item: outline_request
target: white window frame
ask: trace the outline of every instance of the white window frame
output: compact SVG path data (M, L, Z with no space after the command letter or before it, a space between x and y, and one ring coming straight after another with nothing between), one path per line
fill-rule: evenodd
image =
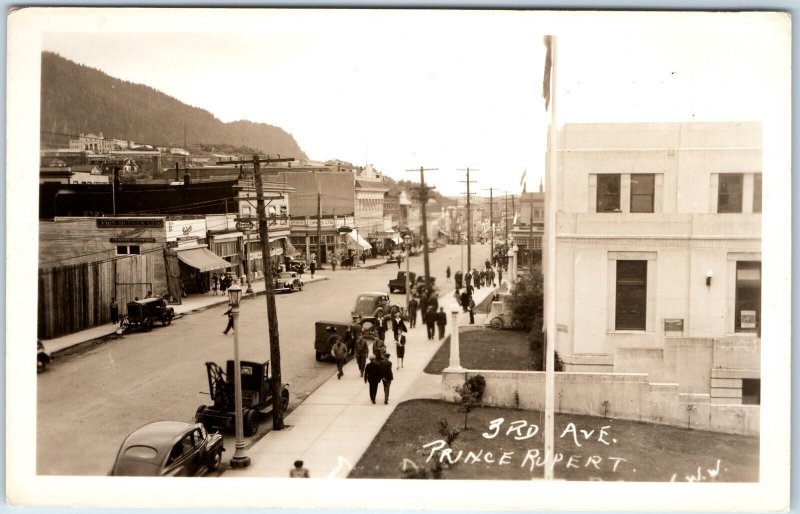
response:
M600 214L618 215L623 213L630 214L644 215L662 213L663 211L663 193L664 173L659 172L635 171L637 172L619 173L589 173L588 200L588 212L593 213L598 213L597 208L597 177L600 175L620 175L620 212L605 212ZM631 213L630 209L631 179L631 175L654 175L654 184L653 213Z

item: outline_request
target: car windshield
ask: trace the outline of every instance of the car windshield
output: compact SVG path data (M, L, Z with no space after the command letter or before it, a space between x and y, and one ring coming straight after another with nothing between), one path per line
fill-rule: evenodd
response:
M283 279L289 278L293 278L294 276L294 274L293 273L289 273L285 272L280 274L280 278L285 278Z

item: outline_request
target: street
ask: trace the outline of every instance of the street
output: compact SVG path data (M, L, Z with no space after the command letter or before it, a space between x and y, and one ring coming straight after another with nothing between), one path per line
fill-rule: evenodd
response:
M224 305L220 305L177 319L168 327L157 326L150 332L133 333L90 349L84 353L57 360L47 372L38 376L37 473L42 474L73 475L106 475L110 470L120 444L126 435L143 424L157 420L191 421L197 406L210 403L205 363L212 360L224 368L227 360L233 358L233 334L222 335L227 321ZM337 367L331 362L316 362L313 349L314 323L319 320L347 321L357 293L364 291L386 291L388 279L395 277L398 267L393 263L372 270L358 269L333 271L328 267L320 273L330 279L306 285L302 292L276 295L280 336L282 381L290 383L290 411L333 374ZM265 296L261 295L243 300L239 320L240 359L267 362L269 354ZM430 269L442 292L452 291L452 282L445 281L445 269L448 264L453 272L459 268L461 253L459 246L447 246L430 254ZM489 244L472 246L472 267L480 267L489 254ZM258 435L246 440L250 445L272 427L270 416L265 415ZM228 434L225 441L224 463L233 455L233 438ZM420 255L410 259L410 269L421 274L424 268ZM390 295L393 302L404 304L404 295ZM464 263L466 268L467 252L464 248Z

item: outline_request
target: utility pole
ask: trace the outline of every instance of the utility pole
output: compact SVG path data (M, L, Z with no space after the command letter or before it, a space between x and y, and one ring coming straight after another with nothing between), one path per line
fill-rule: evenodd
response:
M533 195L531 192L529 202L530 207L529 230L528 252L529 256L529 267L532 273L533 269L533 236L534 232L533 227L533 218L534 220L533 211Z
M429 251L427 233L427 215L426 206L428 198L427 191L424 180L424 172L438 170L435 168L430 168L426 169L421 165L419 169L421 183L420 188L420 195L422 222L423 257L424 267L425 285L427 289L430 283ZM411 169L406 172L416 172L416 169Z
M258 230L261 243L262 259L264 264L266 301L267 308L271 371L271 389L273 393L273 409L272 414L274 431L284 429L283 418L283 405L281 395L282 388L278 322L273 281L271 277L272 268L271 263L268 223L262 185L260 166L261 162L269 164L275 162L292 162L295 158L272 158L268 157L262 162L258 155L254 155L252 161L225 161L217 164L253 164L254 179L257 202ZM240 369L235 372L241 373Z
M506 245L508 244L508 194L509 193L505 192L505 198L504 221L504 237Z
M468 270L472 269L471 262L471 240L472 226L471 222L470 185L471 182L469 178L471 169L468 167L465 169L460 169L456 171L466 171L466 181L459 181L462 182L466 182L467 191L466 192L467 225L467 268ZM480 170L474 169L472 171L478 171Z
M493 187L488 188L490 195L490 262L494 256L494 230L493 207Z
M322 270L322 251L321 228L321 187L318 181L318 190L317 197L318 195L317 208L317 242L318 240L317 249L317 268Z

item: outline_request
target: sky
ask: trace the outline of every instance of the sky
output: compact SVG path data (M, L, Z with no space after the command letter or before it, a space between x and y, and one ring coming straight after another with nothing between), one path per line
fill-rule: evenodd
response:
M471 190L487 196L486 187L518 195L522 173L526 172L528 191L537 190L542 179L550 113L546 112L541 94L545 50L543 34L558 34L556 123L763 120L773 115L763 100L774 95L788 69L788 56L775 51L788 35L774 28L770 15L721 13L589 13L497 11L341 11L321 10L226 10L182 12L181 23L164 10L148 11L136 20L114 14L98 16L86 14L42 34L42 49L99 69L115 77L148 85L189 104L206 109L224 122L244 119L276 125L291 133L311 160L341 159L360 165L369 163L395 179L419 179L418 167L436 168L426 174L426 181L448 196L465 193L465 168L471 168Z

